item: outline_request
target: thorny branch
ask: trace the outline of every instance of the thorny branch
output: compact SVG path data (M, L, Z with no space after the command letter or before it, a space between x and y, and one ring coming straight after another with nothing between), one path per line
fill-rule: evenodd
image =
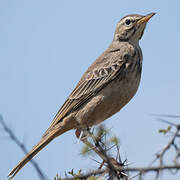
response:
M168 170L169 171L173 174L174 174L180 171L180 163L178 163L178 159L180 158L180 146L177 140L179 140L180 136L180 125L170 124L174 126L174 132L170 132L171 128L170 129L165 131L167 133L172 133L172 135L169 141L165 147L158 153L157 152L155 161L159 160L159 165L154 166L140 167L128 167L126 161L122 163L120 156L118 161L116 157L116 159L109 155L107 151L109 150L107 147L107 143L103 141L103 137L106 136L104 133L100 133L100 137L96 136L95 136L90 132L88 132L88 137L87 135L80 137L80 132L76 132L76 136L86 145L89 147L89 150L94 151L103 161L99 169L91 171L85 174L82 174L78 175L74 174L73 177L59 178L62 180L70 180L87 179L90 177L96 177L98 180L98 177L105 177L105 179L112 180L118 179L121 180L129 180L138 177L139 180L143 180L145 175L148 175L146 174L154 171L155 175L154 179L157 180L159 179L159 175L163 172ZM168 165L165 165L163 159L164 159L166 154L171 148L175 148L176 154L172 163ZM134 174L136 174L136 176L132 177L129 176ZM116 145L116 146L119 151L118 145ZM89 141L88 138L92 138Z
M166 170L170 171L173 174L180 172L180 162L178 162L180 158L180 140L180 124L175 124L162 119L160 120L170 125L167 129L159 131L165 133L171 134L170 140L168 142L160 152L156 153L156 158L150 166L144 167L129 167L126 159L123 163L121 160L118 143L110 147L106 140L106 130L101 125L96 135L88 130L86 136L82 130L76 130L76 136L88 147L89 151L93 151L103 160L100 166L97 170L93 170L87 173L82 173L78 174L71 173L72 177L68 177L66 174L66 178L57 178L57 180L76 180L81 179L85 180L93 176L95 180L100 177L110 180L129 180L138 177L139 180L143 180L145 175L148 173L153 172L155 173L155 180L158 180L160 173L162 173ZM11 140L15 142L21 149L27 155L27 149L23 143L18 139L12 130L8 126L0 115L0 123L5 131L9 136ZM174 149L175 153L174 159L173 159L172 163L167 165L163 163L166 155L171 149ZM47 179L37 163L33 159L31 162L37 173L40 179L43 180ZM118 155L115 159L111 156L113 155L109 155L109 150L116 146ZM152 166L153 163L159 161L159 165ZM134 177L132 176L136 173ZM171 130L174 128L174 131ZM81 137L81 133L83 134Z
M159 167L161 166L153 167L139 167L125 168L123 169L127 172L134 172L138 173L138 175L144 174L148 172L157 172L165 170L173 170L171 169L175 170L180 169L180 164L179 166L177 165L171 165L173 166L169 165L171 166L165 166ZM63 180L69 180L86 179L92 176L98 176L108 172L106 169L99 169L91 171L88 173L79 175L79 176L64 178L60 179ZM116 168L116 170L122 170L122 168ZM128 179L134 179L130 177L129 177Z
M12 130L13 129L10 129L3 119L3 118L0 114L0 123L2 126L4 130L9 136L11 140L15 142L18 147L20 147L20 148L26 155L28 152L28 151L26 147L17 137ZM42 170L40 168L38 164L33 160L30 161L33 166L35 169L39 177L39 179L44 180L46 180L47 179L44 174Z
M85 144L99 156L103 161L99 169L100 170L104 164L105 163L107 164L107 168L105 169L103 173L105 173L105 172L109 174L109 179L113 179L113 177L116 177L118 179L127 180L127 176L128 177L125 173L123 169L124 164L121 162L119 162L112 157L108 155L107 154L106 143L103 142L102 138L105 137L106 133L103 127L101 125L99 128L98 135L94 136L90 131L87 131L86 135L80 137L80 133L78 132L79 130L76 131L76 136ZM93 142L93 144L88 140L88 136L90 136ZM118 167L119 169L116 168ZM83 133L82 131L81 133Z

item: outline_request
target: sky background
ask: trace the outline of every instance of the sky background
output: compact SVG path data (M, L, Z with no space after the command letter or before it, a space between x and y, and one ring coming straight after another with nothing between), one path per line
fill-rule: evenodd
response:
M76 1L64 0L33 0L29 1L17 0L0 0L0 113L6 122L13 130L20 140L24 142L29 150L39 141L43 133L47 128L58 110L73 89L83 73L92 62L108 47L112 40L116 24L122 17L128 14L136 13L145 15L151 12L157 13L149 22L140 44L142 48L144 57L142 77L140 86L136 95L127 106L118 113L104 122L120 140L122 158L127 158L135 166L148 165L154 157L155 153L162 148L167 141L167 137L157 133L159 129L168 126L157 121L155 117L151 116L152 113L167 114L179 114L180 100L179 94L180 90L180 59L179 55L180 49L180 12L179 14L180 1L176 0L172 1L167 0L161 1L154 0L148 1L138 0L134 1L130 1L110 0L112 1L96 0L87 1L81 0ZM58 173L64 176L64 172L72 169L79 170L95 169L98 165L91 160L80 156L81 143L77 141L73 130L57 138L42 151L38 155L35 159L46 174L51 180ZM6 137L8 137L1 128L0 135L0 180L4 180L9 172L24 155L17 145ZM37 174L31 164L27 164L17 176L16 179L20 180L29 179L38 180ZM167 172L162 180L178 180L180 176L171 177Z

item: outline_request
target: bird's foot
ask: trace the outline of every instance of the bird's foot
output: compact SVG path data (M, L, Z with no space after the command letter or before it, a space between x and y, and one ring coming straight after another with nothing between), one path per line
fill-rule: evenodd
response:
M80 129L76 129L75 133L76 137L80 140L82 140L86 138L87 138L87 137L90 133L90 128L78 128Z

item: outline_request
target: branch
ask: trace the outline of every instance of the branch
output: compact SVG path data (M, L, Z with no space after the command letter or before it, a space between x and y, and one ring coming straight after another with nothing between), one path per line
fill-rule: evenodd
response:
M174 164L170 165L164 165L163 163L163 159L166 153L172 147L177 151L175 158L177 160L180 156L180 149L179 145L175 142L180 136L179 137L180 131L180 125L172 125L176 128L174 133L171 132L173 134L166 146L161 150L161 152L156 155L160 162L159 166L136 167L128 167L125 163L126 161L122 163L120 157L119 158L119 162L115 159L107 154L107 152L110 148L107 147L109 143L103 141L104 133L101 132L99 136L95 135L95 137L90 131L81 137L82 130L78 130L76 131L76 135L89 149L87 152L90 150L95 152L103 161L98 169L87 173L78 175L76 174L70 174L74 176L73 177L69 177L62 179L60 177L60 180L72 180L83 179L87 179L92 176L97 177L104 176L108 174L108 179L115 179L128 180L134 178L134 177L130 178L129 175L130 174L134 173L138 173L139 179L140 180L144 179L144 175L145 175L150 172L155 172L156 174L155 179L157 180L159 177L160 173L166 170L175 170L176 172L180 170L180 164L175 161L174 160ZM162 132L170 132L171 129L171 128L167 130L163 130ZM118 156L119 155L120 156L119 149L117 145ZM103 129L103 127L102 127L98 129ZM91 138L90 140L88 139Z
M159 167L161 166L147 167L137 167L125 168L123 169L127 172L136 172L140 174L143 174L149 172L159 172L165 170L178 170L180 169L180 165L174 165L170 166L165 166ZM107 170L105 169L99 169L92 171L85 174L82 174L78 176L71 177L65 178L61 178L61 180L73 180L82 179L86 179L92 176L103 175L101 174L107 173ZM120 168L116 168L117 172L119 170L122 170L121 166Z
M161 166L163 166L163 159L165 155L172 146L175 149L176 153L176 155L174 159L174 162L177 163L177 159L179 158L180 154L180 147L178 147L178 146L175 142L176 139L179 138L180 128L180 124L174 125L175 127L175 131L169 141L161 151L160 153L156 153L156 157L155 161L159 159L160 165ZM169 124L167 120L166 123L168 123Z
M17 137L14 133L8 126L3 119L3 118L0 114L0 123L2 126L4 130L9 136L12 141L14 141L17 146L20 147L20 148L26 155L28 152L28 151L26 147ZM33 160L31 160L30 163L32 164L36 171L38 175L41 180L45 180L47 179L37 163Z

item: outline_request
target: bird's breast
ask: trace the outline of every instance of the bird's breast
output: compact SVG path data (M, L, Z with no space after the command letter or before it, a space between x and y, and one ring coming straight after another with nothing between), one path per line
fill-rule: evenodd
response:
M123 80L120 74L117 78L112 81L95 96L86 104L81 108L76 115L77 120L81 125L83 127L89 127L99 123L103 121L119 111L128 103L135 94L138 88L141 74L136 71L132 72L130 71L124 76Z

